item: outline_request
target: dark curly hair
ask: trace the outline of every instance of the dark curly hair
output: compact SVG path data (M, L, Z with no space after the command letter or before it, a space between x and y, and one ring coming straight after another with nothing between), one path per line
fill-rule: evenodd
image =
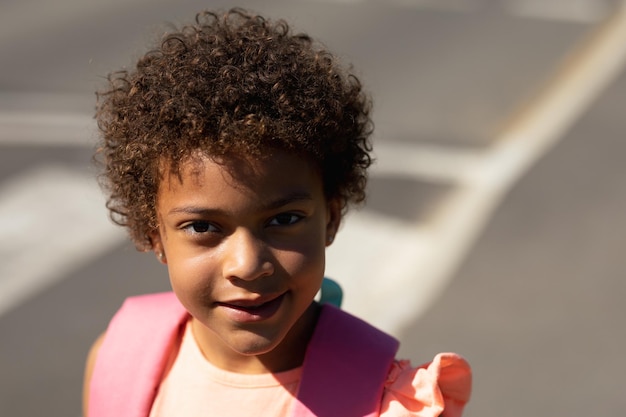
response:
M220 14L209 11L197 14L194 24L165 35L160 45L140 58L133 70L115 72L109 75L106 89L97 93L98 100L96 116L102 140L94 158L105 167L100 181L108 194L107 207L114 222L127 228L138 249L151 250L150 234L156 229L156 197L164 161L170 170L179 173L180 163L198 152L214 157L243 155L260 158L276 149L296 153L308 159L321 173L326 198L340 200L344 211L349 203L359 203L365 199L366 170L371 163L369 137L372 131L371 104L357 77L340 66L335 57L305 34L294 34L285 20L271 21L241 9L234 9Z

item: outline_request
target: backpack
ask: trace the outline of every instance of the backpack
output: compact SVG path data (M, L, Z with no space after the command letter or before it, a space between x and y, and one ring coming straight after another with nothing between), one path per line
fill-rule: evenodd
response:
M317 325L306 351L300 384L291 417L372 417L378 415L385 382L399 345L397 340L329 303L323 303ZM170 348L179 341L189 315L172 292L129 297L112 320L98 354L91 379L88 417L148 417L168 360ZM341 291L337 297L335 284L330 284L335 291L333 301L341 303Z

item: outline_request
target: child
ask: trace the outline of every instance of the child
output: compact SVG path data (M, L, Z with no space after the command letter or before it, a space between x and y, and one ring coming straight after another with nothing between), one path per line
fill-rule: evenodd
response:
M167 266L173 292L129 298L88 354L84 393L86 417L237 416L460 416L469 396L471 375L467 362L453 354L439 354L432 363L416 368L394 358L398 345L394 339L342 311L314 300L324 277L325 247L332 243L348 204L363 202L369 158L370 104L355 76L341 69L334 57L304 34L294 34L284 21L272 22L238 8L221 15L209 12L197 15L196 23L166 36L160 46L142 57L133 71L112 74L107 91L100 93L97 118L104 140L98 154L105 167L104 185L109 195L107 206L116 222L126 227L139 250L153 250L158 260Z

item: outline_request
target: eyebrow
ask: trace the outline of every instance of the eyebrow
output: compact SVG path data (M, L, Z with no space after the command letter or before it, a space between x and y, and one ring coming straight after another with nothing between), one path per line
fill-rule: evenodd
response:
M274 210L292 203L300 201L313 201L313 197L310 193L302 191L303 192L297 191L269 202L262 207L262 210ZM219 214L224 212L223 210L196 206L184 206L180 207L173 207L167 214L177 214L181 213L186 214L207 215L212 214Z

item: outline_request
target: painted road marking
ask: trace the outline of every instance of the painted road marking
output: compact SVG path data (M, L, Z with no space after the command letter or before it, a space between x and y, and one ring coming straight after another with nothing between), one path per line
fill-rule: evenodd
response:
M605 0L504 0L502 3L503 9L512 15L527 18L548 20L578 22L581 23L593 23L609 17L614 6Z
M626 60L626 6L595 31L593 35L579 46L525 110L516 115L489 149L478 157L472 154L452 154L452 158L460 163L455 173L442 170L434 173L440 178L456 178L459 182L441 205L435 217L422 225L399 225L382 231L386 220L374 218L366 212L356 213L338 237L337 245L344 245L344 249L331 254L329 261L329 276L334 271L355 281L344 283L350 294L345 308L393 333L397 334L432 304L447 285L461 262L505 194L533 165L544 154L549 151L610 83L618 76ZM380 157L380 171L393 171L398 165L396 160ZM361 253L361 259L352 261L344 251L357 248ZM390 235L379 243L372 242L386 233ZM420 158L418 150L411 155L416 161ZM454 170L454 163L448 163L446 169ZM404 160L404 167L411 164Z
M95 147L96 126L93 118L85 115L68 112L36 111L0 111L0 145L55 146L65 145Z
M424 224L407 223L365 210L351 214L328 255L328 274L338 279L346 290L345 308L391 332L397 334L436 300L507 190L532 167L533 163L549 150L619 72L626 56L626 13L622 10L602 26L595 36L585 43L529 106L503 132L490 148L481 153L424 146L377 144L379 159L373 173L402 173L433 181L444 181L455 185L434 217ZM94 257L107 248L124 240L124 235L107 222L98 188L65 168L50 167L29 174L29 178L16 179L4 185L0 193L0 233L4 238L0 250L1 258L11 260L0 268L0 314ZM79 117L74 124L65 125L79 133L87 128L87 120ZM23 129L29 128L19 118L2 120L5 128L12 123ZM39 235L64 237L55 247ZM66 204L75 200L78 195L81 207ZM50 207L39 213L34 207L43 209L42 200ZM55 124L60 115L55 115L47 122Z
M0 183L0 315L19 305L29 298L47 288L124 240L124 234L109 222L104 207L104 201L96 182L73 170L59 166L45 166L28 172L16 178Z

